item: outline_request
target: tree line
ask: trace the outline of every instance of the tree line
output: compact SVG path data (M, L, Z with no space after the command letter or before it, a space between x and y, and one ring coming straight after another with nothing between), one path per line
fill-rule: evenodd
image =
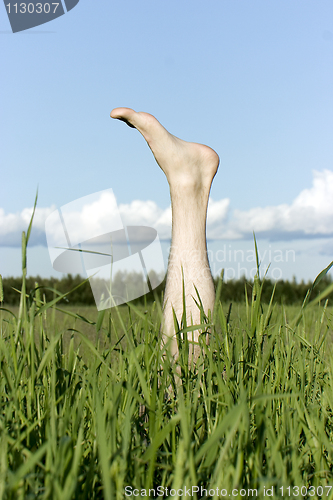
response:
M89 281L85 281L80 275L67 274L60 279L54 278L26 277L26 293L31 295L36 287L40 288L41 297L48 302L52 300L58 292L63 294L71 291L66 298L61 300L61 304L78 305L94 305L95 303ZM294 278L292 281L280 280L276 283L274 302L282 303L286 305L301 304L312 282L306 283L302 281L298 284ZM246 292L249 300L251 300L253 281L243 278L236 280L229 280L222 285L221 298L222 302L244 302ZM22 278L7 277L3 279L3 301L2 306L19 305ZM113 281L117 287L117 292L120 296L128 286L142 286L142 275L134 272L118 272ZM155 298L155 293L162 299L166 278L162 282L155 290L133 301L138 304L151 303ZM333 282L331 275L326 275L313 290L311 294L311 299L315 298ZM267 304L270 300L275 283L272 279L265 279L262 294L262 302ZM328 297L329 305L333 305L333 292ZM214 278L215 288L219 278Z

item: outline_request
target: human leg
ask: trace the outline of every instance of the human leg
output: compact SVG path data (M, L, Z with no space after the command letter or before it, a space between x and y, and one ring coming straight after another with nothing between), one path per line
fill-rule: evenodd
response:
M211 184L219 166L219 157L212 149L204 145L184 141L170 134L153 116L146 113L136 112L128 108L116 108L111 113L111 117L124 121L130 126L135 128L142 134L153 153L158 164L164 172L169 183L172 209L172 240L168 266L167 279L163 309L164 316L163 335L164 343L169 337L173 337L170 348L173 355L177 357L178 351L174 326L173 309L180 325L183 309L183 280L185 289L186 310L187 324L200 324L200 311L194 300L198 300L195 288L196 286L206 314L209 310L213 311L215 296L214 286L207 257L206 236L206 221L208 200ZM188 333L188 339L198 342L200 330ZM200 351L199 345L195 345L192 354L194 362L198 358Z

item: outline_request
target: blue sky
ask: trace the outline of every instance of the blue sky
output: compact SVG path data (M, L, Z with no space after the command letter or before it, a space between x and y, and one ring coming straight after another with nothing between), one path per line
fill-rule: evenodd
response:
M229 269L227 277L239 277L240 270L250 273L253 265L249 256L253 249L252 230L256 233L264 269L270 261L275 278L313 279L333 258L333 6L331 0L280 0L276 2L261 0L161 1L81 1L67 14L51 22L24 32L12 34L4 5L0 7L1 85L0 273L4 276L21 274L20 243L38 187L38 208L28 256L28 274L59 275L52 269L44 233L45 217L54 209L89 194L112 188L122 213L126 213L129 221L144 222L158 228L166 262L170 232L169 186L139 132L108 117L113 107L124 106L154 114L169 131L185 140L207 144L217 151L222 162L212 187L207 229L209 254L214 275L223 267Z

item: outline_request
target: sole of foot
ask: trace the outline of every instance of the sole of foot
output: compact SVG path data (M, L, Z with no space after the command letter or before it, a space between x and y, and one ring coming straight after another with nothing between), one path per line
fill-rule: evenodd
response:
M169 133L154 116L144 112L136 112L129 108L115 108L111 113L111 117L125 122L129 126L136 129L142 134L151 150L158 164L165 174L171 187L176 185L182 188L188 187L192 190L199 191L210 189L211 184L219 165L219 158L216 152L209 147L202 144L187 142L180 139Z

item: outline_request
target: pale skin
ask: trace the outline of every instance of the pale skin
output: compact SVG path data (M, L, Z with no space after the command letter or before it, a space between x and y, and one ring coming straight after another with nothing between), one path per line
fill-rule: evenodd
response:
M213 149L205 145L183 141L168 132L152 115L127 108L115 108L111 113L111 117L125 122L139 131L145 139L160 167L166 175L170 188L172 215L172 238L163 308L163 341L170 346L171 354L176 358L178 354L174 323L173 309L180 326L183 313L183 278L185 287L186 311L187 325L200 325L200 311L196 303L198 299L195 287L197 288L206 315L213 311L215 296L214 286L207 257L206 228L207 207L211 185L219 164L219 157ZM192 353L190 357L195 363L200 353L199 336L203 329L199 329L187 334L190 341L194 341Z

